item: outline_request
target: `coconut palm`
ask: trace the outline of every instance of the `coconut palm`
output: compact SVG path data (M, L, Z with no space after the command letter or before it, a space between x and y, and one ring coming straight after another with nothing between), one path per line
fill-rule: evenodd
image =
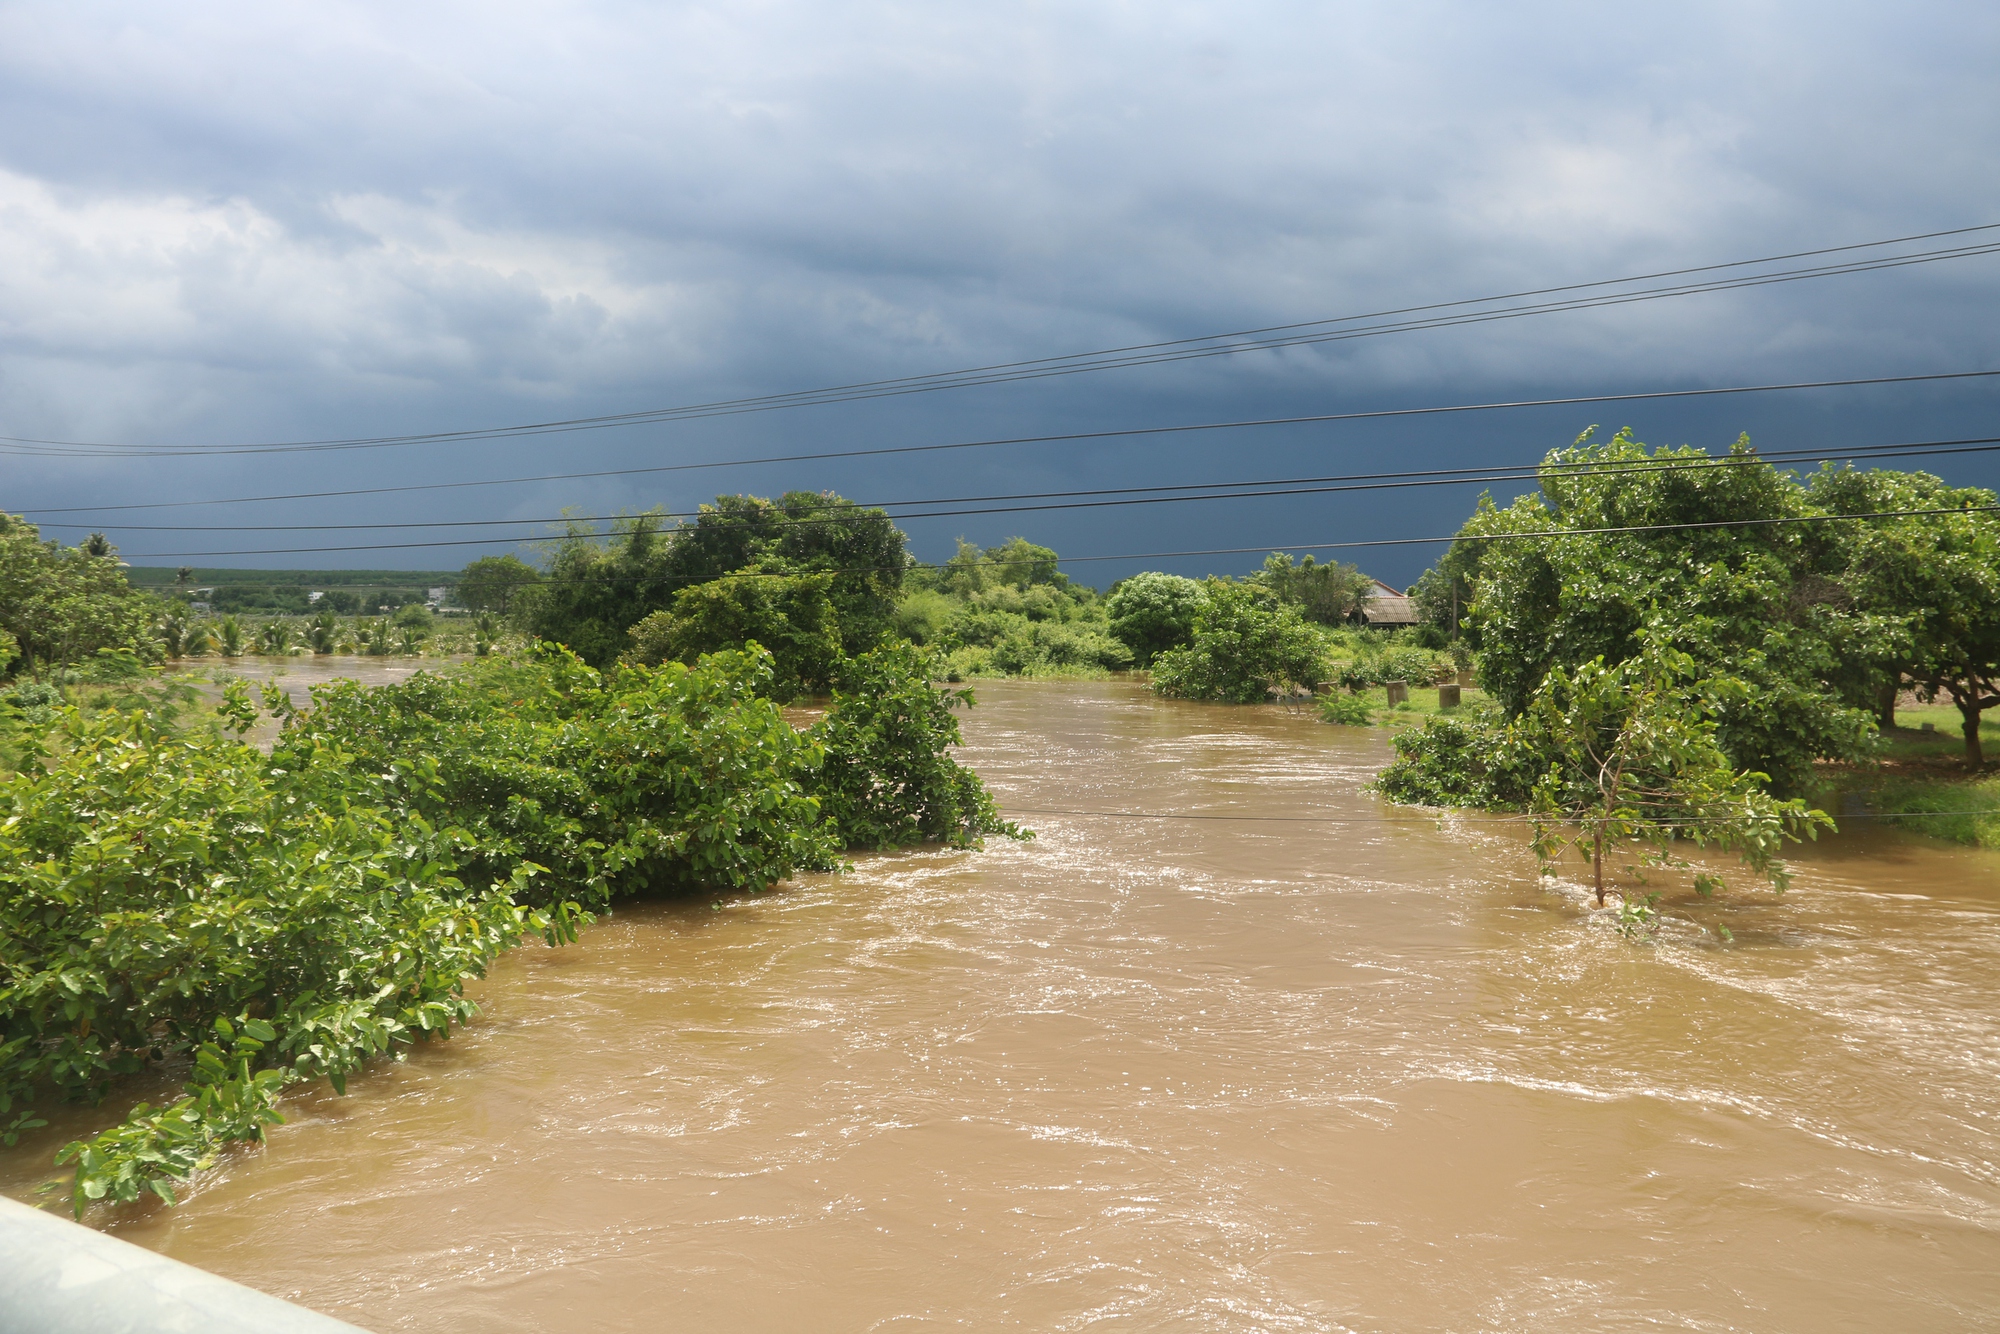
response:
M169 612L161 616L155 628L161 640L165 657L172 661L182 657L187 647L188 628L184 617L179 612Z
M244 651L245 635L243 627L234 615L222 617L217 630L217 637L222 655L231 658L240 657Z
M339 618L329 610L318 615L308 624L307 631L308 644L314 654L322 655L334 652L340 629Z
M285 656L291 647L291 633L285 622L273 620L264 624L258 632L258 643L259 651L268 656Z

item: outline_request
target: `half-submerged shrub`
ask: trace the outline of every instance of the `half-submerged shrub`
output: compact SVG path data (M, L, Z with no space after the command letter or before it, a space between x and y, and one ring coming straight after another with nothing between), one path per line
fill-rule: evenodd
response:
M1238 703L1263 702L1272 691L1295 687L1310 691L1325 677L1324 645L1317 630L1292 606L1278 603L1262 588L1214 583L1196 616L1194 639L1186 647L1167 650L1153 660L1153 688L1168 697Z
M937 688L929 681L929 656L908 644L889 645L846 662L835 679L832 707L813 732L826 754L811 787L845 846L881 848L920 843L973 846L990 833L1021 838L1023 831L1000 817L992 797L976 775L958 764L947 751L962 742L956 708L973 704L972 691Z

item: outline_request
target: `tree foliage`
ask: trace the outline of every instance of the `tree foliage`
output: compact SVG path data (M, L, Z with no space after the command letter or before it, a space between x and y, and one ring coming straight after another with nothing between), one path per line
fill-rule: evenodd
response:
M0 788L0 1131L11 1137L40 1122L29 1103L38 1090L95 1102L120 1078L170 1061L193 1063L185 1095L165 1108L137 1107L122 1124L63 1151L75 1168L73 1202L172 1193L170 1182L204 1166L228 1140L260 1137L286 1084L325 1075L337 1086L371 1057L450 1030L473 1013L462 984L520 938L568 939L589 913L622 895L757 890L802 870L836 868L842 849L928 841L969 847L989 833L1015 834L977 778L946 753L959 739L952 706L970 699L929 685L926 660L907 645L847 662L827 716L808 732L792 727L770 697L771 655L758 649L602 673L549 645L524 662L493 659L371 690L348 681L315 688L313 708L300 713L273 687L264 701L287 725L270 757L228 735L174 734L156 713L59 714L59 729ZM234 684L221 711L239 733L256 719L246 688Z
M592 666L606 667L631 648L630 630L652 613L673 610L675 596L686 589L739 573L824 576L843 652L853 654L873 645L892 625L897 598L908 563L904 536L882 510L860 507L832 493L791 492L774 500L729 494L702 506L694 519L670 530L656 514L621 519L607 536L577 522L551 549L545 582L521 592L515 614L525 629L542 639L566 645Z
M847 846L885 848L924 842L970 847L989 834L1023 837L1021 829L1000 817L992 797L975 774L958 764L948 751L962 742L955 708L973 705L972 691L934 688L928 681L929 657L913 645L888 645L843 663L835 678L832 706L813 734L825 749L825 759L811 786Z
M1550 672L1520 715L1500 723L1474 715L1440 716L1391 739L1398 757L1377 776L1376 789L1393 800L1428 805L1468 805L1524 810L1537 816L1534 844L1545 874L1555 874L1564 855L1579 852L1592 868L1597 903L1605 903L1605 858L1630 850L1638 856L1626 873L1642 876L1644 867L1694 869L1679 850L1686 845L1729 853L1781 891L1788 875L1779 855L1786 843L1814 836L1832 821L1800 800L1780 800L1767 792L1765 775L1737 768L1721 744L1717 716L1740 703L1750 687L1738 677L1699 676L1692 656L1667 646L1663 625L1646 627L1641 653L1614 665L1599 660ZM1692 885L1704 896L1724 887L1719 876L1696 870ZM1651 924L1651 897L1626 914L1630 925Z
M1351 564L1332 562L1320 565L1310 553L1297 563L1288 553L1275 552L1268 556L1256 578L1282 602L1296 607L1306 619L1322 625L1332 626L1346 623L1360 616L1364 600L1374 587L1374 581Z
M260 1136L284 1083L325 1075L339 1082L367 1057L449 1029L471 1012L461 985L523 933L565 934L574 918L516 907L507 884L470 888L424 851L425 832L397 819L377 774L358 770L336 749L284 768L231 736L169 733L148 713L84 715L68 710L58 747L45 747L23 771L0 783L0 944L5 966L0 992L0 1108L9 1138L39 1121L25 1104L39 1088L91 1102L105 1097L114 1079L175 1057L194 1061L188 1095L160 1110L140 1105L122 1126L64 1151L75 1164L74 1205L107 1196L127 1201L149 1187L171 1200L167 1181L207 1164L224 1141ZM240 685L229 711L250 712Z
M1273 690L1301 689L1310 693L1325 677L1325 646L1315 629L1294 606L1278 603L1269 591L1260 587L1211 581L1196 619L1193 639L1187 646L1162 653L1153 662L1153 688L1168 697L1240 703L1263 702Z
M1720 742L1739 768L1770 774L1780 790L1799 787L1817 757L1861 758L1872 729L1851 686L1866 679L1893 627L1857 608L1841 582L1844 555L1832 525L1778 522L1815 513L1803 489L1759 459L1742 439L1721 462L1692 449L1650 450L1622 432L1608 441L1552 452L1541 469L1541 489L1502 509L1485 499L1462 530L1453 559L1477 587L1469 618L1479 638L1479 682L1510 716L1519 716L1549 673L1593 661L1620 663L1638 652L1640 630L1659 612L1672 647L1691 655L1702 675L1740 678L1748 688L1716 717Z
M507 614L520 591L542 582L542 574L513 554L481 557L469 563L459 575L453 590L459 605L473 611L487 611Z
M1118 583L1109 595L1105 607L1111 634L1129 647L1139 666L1145 666L1164 651L1185 646L1193 641L1196 621L1207 598L1202 585L1193 579L1159 572L1143 572Z
M955 556L941 567L913 569L906 578L904 596L895 613L894 628L912 642L942 651L948 679L985 675L1030 676L1098 673L1132 666L1133 652L1107 631L1104 602L1092 588L1074 583L1057 568L1057 553L1017 537L987 551L961 539Z
M105 648L126 648L157 662L160 651L154 629L156 601L130 588L114 548L104 544L97 551L41 540L38 528L16 517L0 513L0 672L34 670L80 661Z
M1904 511L1931 511L1838 524L1836 530L1842 556L1843 588L1859 613L1881 628L1865 641L1871 651L1860 657L1849 694L1873 695L1884 723L1892 721L1895 695L1906 681L1925 699L1949 698L1961 715L1967 762L1976 769L1984 764L1979 728L1983 710L2000 705L2000 519L1991 490L1951 487L1929 474L1827 466L1808 479L1807 494L1813 504L1833 514L1874 515Z
M671 610L652 613L632 628L632 660L649 666L673 660L691 665L703 655L757 643L770 652L774 661L773 696L782 700L825 691L842 656L838 614L828 594L833 575L785 576L735 573L677 592Z

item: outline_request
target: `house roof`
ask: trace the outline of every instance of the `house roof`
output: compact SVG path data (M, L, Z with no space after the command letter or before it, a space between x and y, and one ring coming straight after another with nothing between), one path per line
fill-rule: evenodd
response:
M1374 588L1363 600L1362 612L1366 623L1373 625L1413 625L1418 623L1419 617L1412 599L1379 579L1374 579Z

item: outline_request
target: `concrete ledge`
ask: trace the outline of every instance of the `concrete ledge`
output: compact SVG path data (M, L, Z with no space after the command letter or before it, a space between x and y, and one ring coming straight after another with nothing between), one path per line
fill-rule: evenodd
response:
M366 1334L357 1327L257 1291L11 1199L0 1197L0 1334L251 1334Z

